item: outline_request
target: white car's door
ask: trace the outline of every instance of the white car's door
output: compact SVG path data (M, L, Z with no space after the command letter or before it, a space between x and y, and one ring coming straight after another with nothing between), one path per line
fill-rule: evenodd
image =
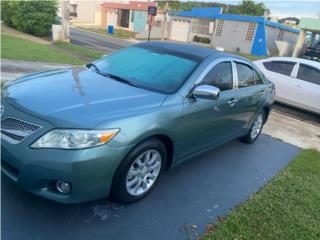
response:
M263 61L263 66L267 70L263 71L266 76L269 80L275 84L276 98L276 100L283 101L285 101L287 95L292 81L295 80L292 76L292 73L294 68L297 63L296 62L288 61L282 61L275 60L271 61Z
M297 67L297 71L294 71L295 78L291 82L291 86L286 98L293 104L301 108L311 111L320 113L320 69L310 66L305 64L299 63Z

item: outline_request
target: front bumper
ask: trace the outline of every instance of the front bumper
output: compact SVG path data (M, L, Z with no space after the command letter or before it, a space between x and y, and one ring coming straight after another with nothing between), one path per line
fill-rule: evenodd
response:
M3 140L1 148L2 168L2 172L15 182L20 187L39 196L63 203L77 203L97 199L108 196L112 181L113 176L119 164L129 150L129 147L119 148L113 148L107 145L89 149L81 150L67 150L45 149L31 149L27 147L21 149L17 146L4 141ZM62 194L58 192L52 187L52 183L58 180L69 182L72 184L72 189L70 194Z
M108 196L114 174L121 161L131 149L131 145L114 147L107 144L97 147L80 150L39 149L33 149L29 147L32 143L46 132L54 128L53 125L41 119L18 110L6 103L4 113L2 118L13 117L42 126L42 128L17 144L12 144L2 138L1 145L1 168L2 172L22 188L26 190L42 197L63 203L77 203L97 199ZM54 189L52 183L59 180L72 183L71 194L62 194Z

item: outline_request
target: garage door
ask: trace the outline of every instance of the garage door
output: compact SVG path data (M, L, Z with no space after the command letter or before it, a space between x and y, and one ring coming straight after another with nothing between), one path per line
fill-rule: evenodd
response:
M181 41L185 41L186 42L188 38L189 31L190 25L190 21L187 20L175 19L173 21L171 32L171 36L169 37L173 40Z

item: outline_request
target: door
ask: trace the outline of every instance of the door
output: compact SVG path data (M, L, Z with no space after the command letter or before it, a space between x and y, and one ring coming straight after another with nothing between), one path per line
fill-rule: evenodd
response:
M175 19L174 19L172 23L171 34L170 38L173 40L182 41L186 42L187 40L188 42L188 38L190 26L190 22L189 20Z
M143 11L138 11L136 10L132 12L133 18L133 28L134 32L138 33L142 32L145 28L147 23L147 13Z
M129 26L129 22L130 10L122 9L119 10L118 25L121 27L128 28Z
M286 97L288 92L288 86L289 88L293 79L292 74L294 68L296 64L295 62L283 61L267 61L262 63L267 70L266 74L269 80L275 84L276 98L278 100L286 101Z
M244 62L238 62L234 62L237 74L237 89L235 92L234 96L237 101L236 106L234 109L233 116L237 121L234 121L235 124L232 125L234 132L238 134L243 134L247 132L256 116L263 106L263 96L265 93L265 86L263 81L259 75L251 66Z
M205 149L218 144L230 138L233 134L230 130L232 123L233 125L232 112L234 103L230 102L233 98L234 81L231 62L228 61L219 63L213 67L198 85L212 85L221 89L219 100L211 100L186 98L184 103L180 127L181 131L180 137L181 139L180 144L180 148L183 149L183 154L179 158L184 158Z
M287 95L287 99L293 104L299 107L316 112L320 113L320 70L314 67L301 63L298 65L298 69L296 73L296 78L292 79L291 83L290 90Z

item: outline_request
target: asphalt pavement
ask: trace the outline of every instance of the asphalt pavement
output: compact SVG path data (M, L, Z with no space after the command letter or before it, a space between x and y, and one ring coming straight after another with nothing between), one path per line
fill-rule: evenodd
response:
M2 205L2 240L30 239L37 240L66 239L70 240L131 239L147 240L152 239L194 239L205 231L206 224L216 221L217 217L225 215L234 207L247 199L289 163L299 151L297 147L272 138L262 134L257 142L252 145L243 144L236 140L215 149L181 165L163 175L154 191L143 200L137 203L129 205L119 205L103 199L98 201L74 205L62 205L33 195L19 189L6 177L2 177L2 187L1 191Z
M111 37L85 30L78 28L71 27L70 30L70 39L71 43L84 47L94 50L104 52L105 54L109 54L115 51L128 46L132 45L134 42L129 42L131 41Z

